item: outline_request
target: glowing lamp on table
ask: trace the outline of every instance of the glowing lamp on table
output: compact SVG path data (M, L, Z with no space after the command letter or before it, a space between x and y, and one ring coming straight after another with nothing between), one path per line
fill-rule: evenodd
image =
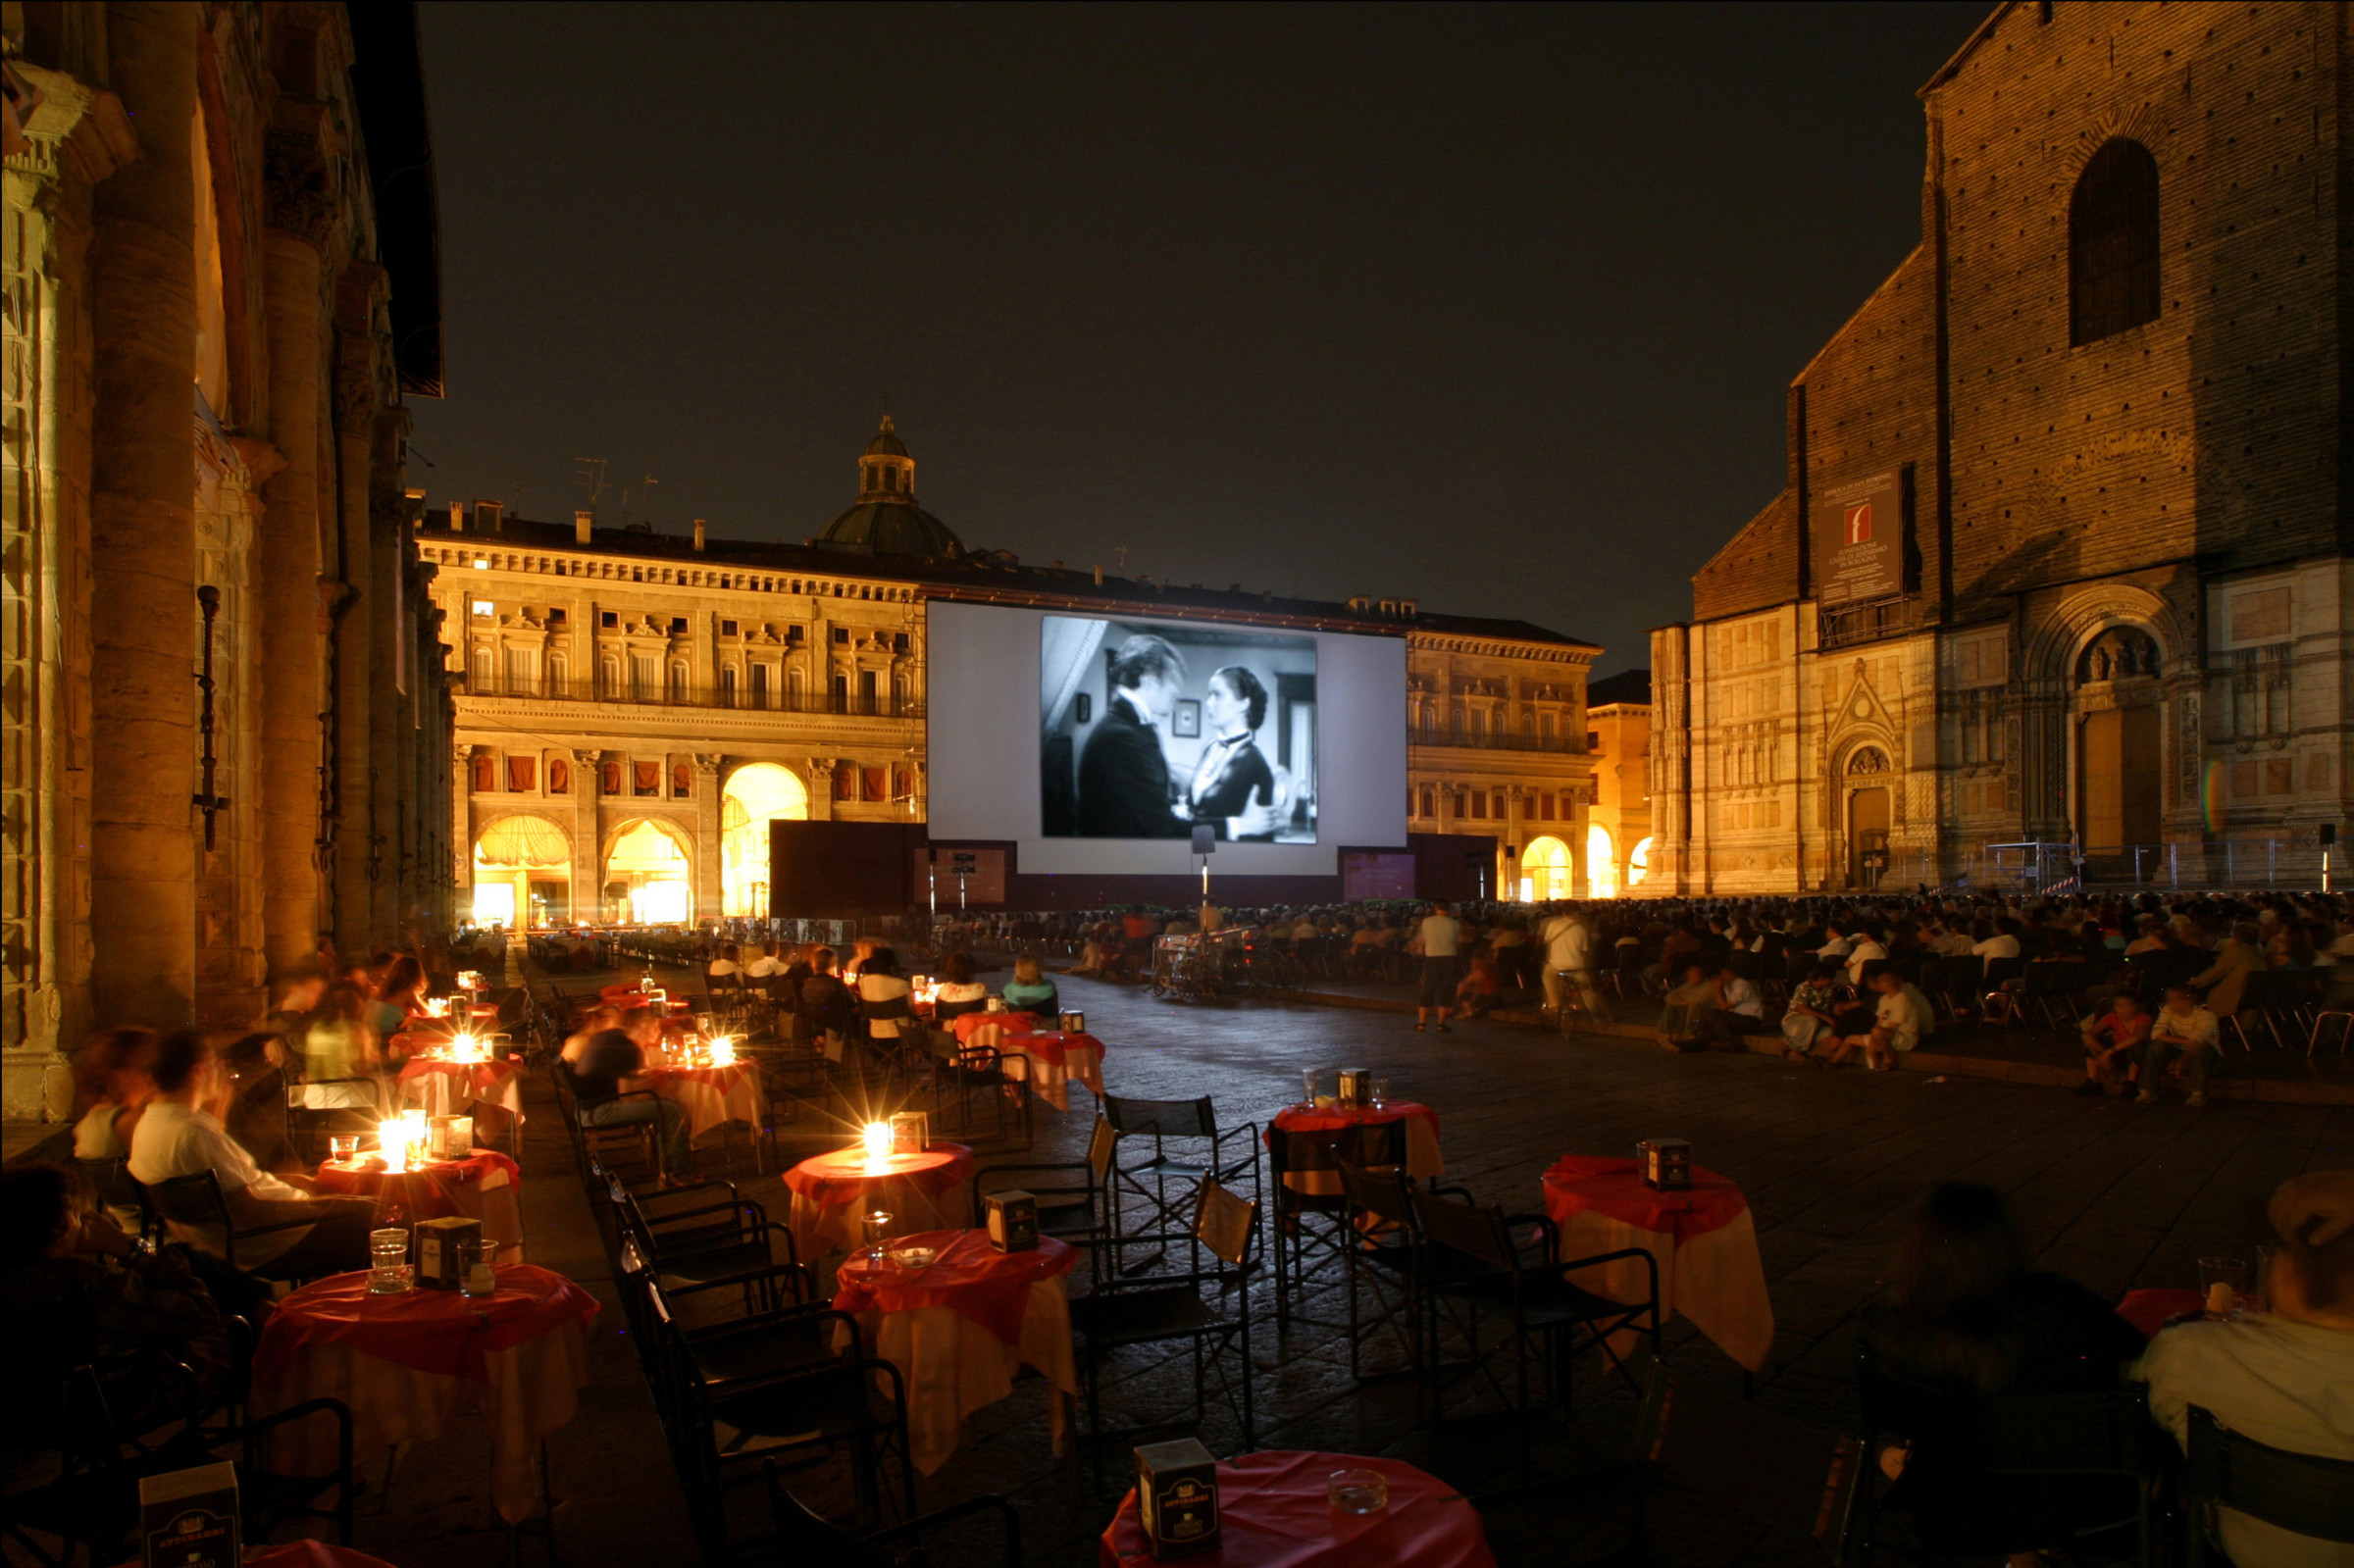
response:
M870 1169L887 1166L893 1153L893 1130L888 1122L873 1121L863 1125L861 1138L866 1163Z
M731 1037L719 1036L709 1040L707 1049L710 1067L723 1068L735 1065L736 1059L735 1042Z

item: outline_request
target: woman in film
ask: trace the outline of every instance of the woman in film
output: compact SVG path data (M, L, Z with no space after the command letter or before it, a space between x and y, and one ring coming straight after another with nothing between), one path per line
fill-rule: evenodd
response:
M1278 778L1253 737L1264 719L1269 695L1260 680L1250 669L1234 664L1217 670L1209 679L1203 702L1203 728L1211 734L1187 788L1183 811L1195 823L1212 826L1219 840L1272 842L1276 827L1267 820L1278 799Z

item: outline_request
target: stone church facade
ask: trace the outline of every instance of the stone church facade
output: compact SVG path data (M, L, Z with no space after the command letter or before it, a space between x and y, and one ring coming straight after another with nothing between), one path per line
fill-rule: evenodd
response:
M1928 131L1920 243L1788 387L1785 487L1694 579L1694 620L1655 631L1652 781L1658 891L1738 894L1986 878L2022 857L1988 847L2037 841L2073 846L2092 880L2163 885L2312 881L2322 829L2346 818L2350 686L2347 426L2349 11L2343 4L2003 4L1921 91Z
M407 544L402 477L407 397L440 394L437 237L414 17L407 5L10 2L6 9L4 464L0 464L0 658L5 658L5 889L0 901L0 1041L8 1117L62 1113L69 1095L60 1049L108 1025L240 1027L261 1017L268 982L317 963L323 941L356 957L446 919L448 715L429 577Z

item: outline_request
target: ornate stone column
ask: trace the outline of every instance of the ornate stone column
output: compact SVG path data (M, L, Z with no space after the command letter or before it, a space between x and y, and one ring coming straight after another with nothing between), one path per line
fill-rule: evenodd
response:
M375 892L381 874L377 775L379 659L388 657L389 594L380 590L372 534L370 496L379 403L370 326L384 287L384 269L371 261L347 261L335 284L332 402L335 458L330 528L334 543L327 569L348 596L333 624L334 683L331 692L332 739L335 752L333 851L335 861L332 917L339 948L361 952L377 939Z
M323 918L321 791L323 675L320 599L323 463L322 369L326 351L321 249L332 226L316 140L273 132L266 148L268 226L262 247L269 376L268 424L271 441L284 465L264 485L255 599L260 632L261 832L265 953L274 978L314 964Z
M96 401L91 501L91 767L93 775L90 912L94 1022L175 1026L192 1021L195 942L193 797L196 605L194 593L194 195L190 138L196 108L198 16L195 9L167 3L123 3L107 8L112 85L132 117L142 155L97 188L93 259Z
M572 836L574 919L594 919L602 912L602 861L600 801L602 750L581 749L572 751L575 779L575 804Z
M697 920L719 919L724 907L722 826L723 818L720 772L725 759L721 754L697 753L692 757L692 770L696 847L694 869L695 905Z

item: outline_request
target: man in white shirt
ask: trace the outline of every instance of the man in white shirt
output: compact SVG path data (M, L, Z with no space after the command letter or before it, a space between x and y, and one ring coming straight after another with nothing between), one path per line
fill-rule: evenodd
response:
M1695 1022L1703 1037L1713 1037L1721 1048L1738 1051L1746 1050L1748 1034L1766 1034L1763 997L1758 986L1738 974L1730 957L1721 962L1716 978L1717 996L1715 1010L1698 1015Z
M1850 984L1861 989L1865 986L1866 966L1875 962L1885 961L1888 955L1884 946L1877 940L1869 928L1866 927L1858 930L1854 937L1854 942L1846 958L1846 969Z
M2230 1319L2185 1323L2164 1330L2151 1342L2137 1373L2148 1385L2151 1415L2187 1448L2191 1406L2207 1409L2221 1426L2274 1448L2354 1463L2354 1171L2312 1171L2283 1183L2268 1204L2267 1216L2278 1244L2264 1283L2270 1311L2244 1312ZM2219 1505L2214 1530L2230 1561L2246 1568L2343 1568L2354 1555L2354 1547L2298 1534Z
M1433 912L1421 921L1416 932L1421 951L1420 992L1416 1011L1417 1031L1424 1031L1435 1013L1436 1033L1452 1033L1447 1021L1456 996L1461 925L1452 914L1452 906L1444 900L1433 904Z
M776 956L777 943L772 940L763 943L761 951L742 965L742 972L747 979L764 980L778 974L780 967Z
M1998 927L1994 936L1973 944L1970 950L1973 955L1988 960L2020 957L2021 950L2017 936L2008 931Z
M1842 936L1833 922L1825 921L1824 926L1825 941L1816 952L1816 956L1825 958L1836 958L1844 961L1849 953L1851 941Z
M2163 1007L2156 1013L2142 1055L2136 1103L2154 1103L2165 1076L2180 1075L2187 1092L2185 1104L2195 1108L2205 1106L2208 1072L2219 1042L2218 1019L2200 1004L2198 993L2188 986L2168 986Z
M1582 1006L1599 1017L1607 1018L1594 967L1592 928L1582 914L1564 910L1546 919L1538 934L1545 946L1543 985L1546 1011L1559 1019L1571 986L1576 988Z
M184 1031L160 1039L149 1069L158 1096L147 1105L132 1136L128 1170L132 1179L148 1187L210 1170L216 1175L230 1227L237 1231L232 1259L240 1269L272 1279L302 1279L366 1267L375 1200L367 1197L320 1197L260 1170L253 1158L203 1106L216 1098L221 1084L217 1057L203 1037ZM230 1239L206 1197L176 1192L162 1201L174 1237L216 1256L232 1256Z

